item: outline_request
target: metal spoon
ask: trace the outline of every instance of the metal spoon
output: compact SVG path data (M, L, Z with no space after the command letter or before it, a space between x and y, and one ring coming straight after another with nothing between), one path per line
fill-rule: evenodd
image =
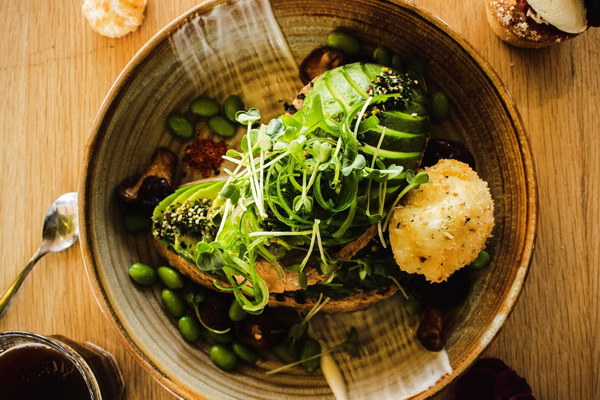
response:
M76 242L79 236L79 231L77 209L77 192L70 192L62 195L52 204L47 213L43 224L42 243L40 247L17 277L0 298L0 317L2 317L15 294L34 265L45 255L50 252L58 252L66 249Z

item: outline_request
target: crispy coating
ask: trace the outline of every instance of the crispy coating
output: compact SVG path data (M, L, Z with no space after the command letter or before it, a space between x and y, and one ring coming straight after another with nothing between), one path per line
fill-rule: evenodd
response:
M102 35L113 38L118 38L136 30L142 23L144 19L144 13L146 6L147 0L83 0L82 10L84 15L92 29Z
M396 262L403 271L422 274L431 282L443 282L455 271L472 262L485 247L486 240L490 237L494 222L494 204L487 184L467 164L454 160L440 160L435 166L425 168L432 182L424 184L418 189L411 191L402 205L394 209L389 226L389 238Z

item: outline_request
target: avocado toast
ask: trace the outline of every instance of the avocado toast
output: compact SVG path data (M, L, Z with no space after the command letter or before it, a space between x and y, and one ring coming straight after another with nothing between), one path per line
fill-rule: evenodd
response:
M292 111L259 126L260 114L255 108L238 114L237 120L248 127L239 150L230 150L225 157L236 166L225 180L210 180L183 186L157 206L153 214L153 232L157 249L172 265L198 283L213 289L232 293L247 312L260 313L266 305L310 308L324 295L331 298L322 310L331 312L355 310L365 308L395 293L406 274L398 269L383 233L389 220L390 211L407 192L427 181L427 175L415 173L429 137L429 121L425 89L417 75L411 72L402 74L377 64L353 63L326 72L307 85Z

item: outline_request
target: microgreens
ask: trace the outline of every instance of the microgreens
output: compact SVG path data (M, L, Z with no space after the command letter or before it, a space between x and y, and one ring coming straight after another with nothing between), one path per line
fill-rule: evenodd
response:
M288 337L294 342L298 342L304 338L308 330L308 325L311 319L331 300L329 297L323 298L323 294L321 292L318 298L314 305L304 316L301 321L292 325L288 333Z
M298 288L307 288L309 283L309 268L327 276L321 283L335 285L332 278L345 274L340 265L349 260L338 260L333 249L338 249L359 237L370 224L377 224L379 239L385 248L384 233L389 223L390 212L409 191L428 181L426 173L416 173L390 161L398 158L400 164L404 158L392 155L405 150L393 147L402 132L388 127L386 111L395 112L417 99L411 79L398 88L387 85L385 70L366 88L345 77L359 96L353 98L331 88L332 79L326 91L314 88L305 100L304 107L292 115L283 115L261 124L261 113L254 108L236 113L236 120L246 128L237 150L230 149L223 157L231 166L222 170L228 178L216 190L210 214L215 233L211 232L212 243L204 241L191 246L184 240L171 243L179 254L195 261L199 269L215 275L215 285L218 289L231 292L245 310L251 313L260 313L269 301L269 292L266 282L256 271L257 260L267 260L282 279L286 272L296 272ZM376 275L375 267L359 260L355 272L362 281ZM415 162L417 151L410 151L410 163ZM379 135L375 148L372 135Z
M204 299L204 297L197 294L190 293L190 295L186 297L186 301L191 304L194 310L196 316L201 325L206 329L211 332L218 335L228 333L232 328L227 328L223 330L218 330L213 328L209 326L204 322L199 309L199 305Z
M196 248L198 255L196 260L196 264L200 270L205 271L209 271L219 269L223 267L225 261L223 256L222 249L220 243L215 241L211 243L201 242L197 243Z
M342 245L356 238L368 224L377 223L381 240L389 219L389 195L399 193L391 206L395 206L403 195L427 181L426 175L413 173L398 165L386 164L375 155L368 160L362 152L360 139L368 132L381 126L373 107L399 96L395 93L365 97L364 101L355 104L343 103L343 113L334 117L326 116L319 94L315 92L310 106L293 115L284 115L260 125L261 115L257 108L238 112L235 119L248 128L240 143L241 151L229 150L224 158L236 167L225 171L229 177L220 191L219 227L214 244L200 243L197 247L197 264L202 270L216 271L228 280L229 286L215 283L220 289L232 291L246 311L257 312L267 303L269 293L264 281L256 272L254 264L258 256L266 259L282 274L283 270L277 261L289 251L296 251L303 255L301 261L284 269L298 273L298 287L307 288L308 278L305 268L313 259L322 273L333 276L341 263L327 251L332 246ZM361 280L370 274L370 266L359 263ZM376 149L378 152L386 133L384 126Z
M281 372L293 367L304 363L311 360L317 359L325 355L333 353L339 351L343 351L353 357L358 356L358 334L356 328L352 327L349 332L346 340L345 341L312 356L304 358L294 362L286 364L280 367L267 371L266 374L269 375Z

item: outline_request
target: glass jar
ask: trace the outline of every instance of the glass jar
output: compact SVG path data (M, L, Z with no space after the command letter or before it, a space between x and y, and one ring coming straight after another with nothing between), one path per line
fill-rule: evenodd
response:
M0 332L0 398L7 400L17 399L22 400L39 398L69 400L119 400L123 397L124 385L121 373L113 356L93 343L87 342L80 344L60 335L43 336L38 334L20 331Z

